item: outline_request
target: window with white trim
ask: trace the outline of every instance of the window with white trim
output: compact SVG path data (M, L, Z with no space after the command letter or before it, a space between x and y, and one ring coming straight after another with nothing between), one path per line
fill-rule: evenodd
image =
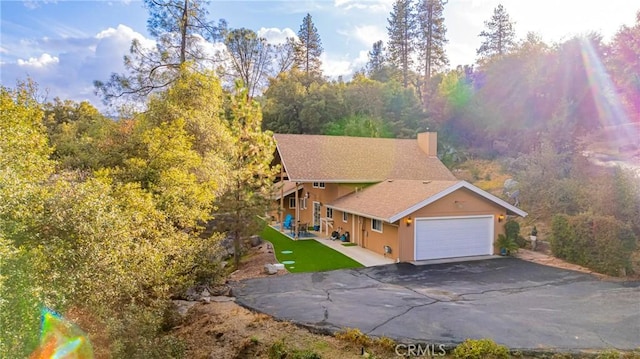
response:
M295 197L290 197L289 200L289 208L292 209L296 208L296 202Z
M348 214L345 212L342 213L342 218L343 222L346 222L344 223L348 222Z
M313 182L313 188L317 188L324 189L325 187L325 182Z
M371 228L372 230L377 232L382 233L383 227L382 221L381 220L373 219L371 221Z
M333 218L333 209L331 208L327 208L326 210L326 214L327 218Z
M307 198L301 198L300 201L300 208L304 210L305 209L307 209Z

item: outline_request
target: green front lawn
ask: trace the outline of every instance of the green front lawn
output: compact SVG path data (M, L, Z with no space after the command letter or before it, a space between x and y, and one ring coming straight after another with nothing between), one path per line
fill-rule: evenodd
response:
M283 263L289 272L310 272L325 271L339 269L364 267L363 265L344 255L314 240L307 239L295 241L269 226L265 226L265 229L261 233L262 238L272 243L277 260L281 263L288 261L296 261L292 264ZM282 253L282 251L292 251L292 253Z

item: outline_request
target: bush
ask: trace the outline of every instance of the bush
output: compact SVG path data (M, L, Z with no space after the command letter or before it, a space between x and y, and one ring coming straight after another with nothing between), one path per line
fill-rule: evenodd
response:
M299 350L295 349L291 350L287 348L285 344L284 339L278 341L273 343L270 347L268 351L268 359L321 359L320 355L310 350Z
M631 269L631 262L630 258L637 245L637 239L630 226L611 216L600 216L589 214L581 214L576 216L556 215L552 221L551 249L554 255L559 258L565 259L570 262L585 266L598 272L613 275L620 275Z
M356 328L348 328L343 331L336 333L335 336L338 339L346 341L361 346L370 346L373 342L371 338Z
M468 339L456 347L453 352L454 357L458 359L496 359L509 358L509 352L506 346L499 345L490 339L480 339L476 340Z
M517 246L521 248L525 246L525 240L520 234L520 227L519 223L513 220L508 220L505 224L505 234L507 238L514 241L517 245Z
M511 238L508 237L503 234L499 234L496 243L496 245L500 250L505 249L507 253L507 254L513 251L517 251L519 247L517 243Z

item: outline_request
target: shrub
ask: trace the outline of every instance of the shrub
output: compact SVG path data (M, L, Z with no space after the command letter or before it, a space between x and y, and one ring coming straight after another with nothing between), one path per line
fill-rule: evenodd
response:
M268 353L268 358L271 359L281 359L286 357L287 353L284 341L283 339L273 343L269 348Z
M504 249L509 253L512 251L516 251L519 247L517 243L511 238L508 237L503 234L499 234L496 242L496 246L501 250Z
M525 240L520 234L520 227L519 223L513 220L508 220L505 224L505 234L507 238L512 240L516 243L518 247L522 248L525 244Z
M598 354L596 357L596 359L619 359L620 357L620 353L615 350L608 350Z
M286 347L285 343L283 338L281 340L274 342L270 347L268 351L268 359L321 359L320 355L310 350L299 350L295 349L291 350Z
M509 351L505 346L499 345L490 339L468 339L456 347L453 352L454 357L458 359L496 359L509 358Z
M373 342L371 338L356 328L348 328L343 331L336 333L335 336L338 339L353 343L360 346L370 346Z
M551 250L555 256L609 275L619 275L631 269L631 262L630 258L637 245L637 239L630 226L611 216L600 216L589 214L581 214L576 216L557 215L553 218L552 223Z

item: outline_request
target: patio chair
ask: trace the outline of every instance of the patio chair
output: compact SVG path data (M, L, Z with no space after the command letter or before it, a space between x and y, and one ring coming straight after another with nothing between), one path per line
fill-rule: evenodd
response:
M289 214L287 214L283 223L284 228L287 229L292 229L292 216Z

